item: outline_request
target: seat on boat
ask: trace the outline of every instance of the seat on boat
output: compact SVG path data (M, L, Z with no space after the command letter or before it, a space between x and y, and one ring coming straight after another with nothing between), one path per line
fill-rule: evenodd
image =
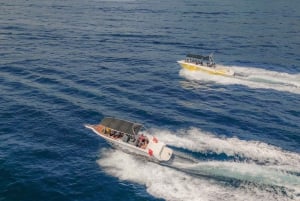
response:
M129 140L129 136L125 134L124 136L123 134L122 141L127 143Z
M134 144L136 140L134 136L130 136L130 138L129 143Z

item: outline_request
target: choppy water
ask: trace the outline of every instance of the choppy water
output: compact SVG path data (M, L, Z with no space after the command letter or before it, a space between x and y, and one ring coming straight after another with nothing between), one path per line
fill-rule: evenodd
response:
M172 1L102 1L98 0L80 1L32 1L14 0L0 3L0 200L166 200L171 201L202 200L300 200L300 39L300 2L296 1L207 1L178 0ZM191 160L174 160L168 167L151 163L110 148L107 143L83 127L83 123L96 123L106 116L114 116L144 124L149 132L166 142L174 149L177 155ZM184 58L186 53L214 54L217 63L233 69L243 77L226 78L181 70L176 61Z

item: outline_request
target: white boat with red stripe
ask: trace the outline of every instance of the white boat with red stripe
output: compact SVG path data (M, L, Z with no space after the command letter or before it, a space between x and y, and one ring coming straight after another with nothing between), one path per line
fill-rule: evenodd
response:
M85 127L90 129L98 135L102 137L114 147L115 147L129 153L133 153L139 155L144 156L148 159L157 162L165 162L171 159L173 154L173 150L167 147L165 143L160 141L155 137L149 134L145 134L140 131L143 126L140 124L124 120L111 117L105 117L99 124L93 125L86 124Z

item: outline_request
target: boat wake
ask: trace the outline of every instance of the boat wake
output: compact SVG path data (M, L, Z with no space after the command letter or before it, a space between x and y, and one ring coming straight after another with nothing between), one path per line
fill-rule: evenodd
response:
M211 82L212 81L220 84L231 85L235 84L248 86L250 88L254 88L271 89L279 91L286 91L292 93L300 94L300 74L291 74L273 71L263 70L265 69L246 67L228 66L223 68L229 68L234 70L236 76L228 77L216 75L208 75L200 71L191 71L183 69L180 70L179 74L187 79L192 80L199 80Z
M283 150L277 147L260 142L254 141L245 141L235 138L221 138L197 129L190 129L190 130L173 133L169 131L155 131L155 135L160 139L164 141L175 149L174 158L171 162L163 165L146 161L116 150L107 149L101 150L101 156L97 163L109 174L115 176L122 180L132 181L145 186L148 192L154 196L168 200L280 200L299 200L300 196L300 158L299 154ZM219 160L210 157L211 153L216 154L222 154L229 157ZM205 159L201 159L197 158L197 153L202 154L207 154ZM231 156L235 156L233 160Z
M294 172L300 174L300 155L296 153L285 151L277 147L262 142L256 141L249 141L241 140L235 137L231 138L222 137L216 136L210 133L202 131L196 128L190 128L192 129L178 131L175 135L169 131L153 130L157 137L165 142L169 145L186 149L194 152L198 152L206 155L207 158L211 154L224 154L231 159L235 161L254 163L286 171Z

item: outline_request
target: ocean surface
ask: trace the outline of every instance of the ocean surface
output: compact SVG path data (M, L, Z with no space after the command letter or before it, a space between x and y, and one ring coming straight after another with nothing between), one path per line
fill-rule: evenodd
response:
M13 0L0 2L0 201L150 201L249 201L281 201L300 200L300 1L268 0L255 1L215 0L166 0L162 1L128 0L64 0ZM147 132L164 141L180 156L187 160L174 160L167 166L156 164L111 148L105 141L84 127L85 123L96 124L105 116L112 116L144 124ZM183 59L187 53L200 54L214 54L216 63L232 69L240 76L232 77L216 76L182 70L177 61Z

